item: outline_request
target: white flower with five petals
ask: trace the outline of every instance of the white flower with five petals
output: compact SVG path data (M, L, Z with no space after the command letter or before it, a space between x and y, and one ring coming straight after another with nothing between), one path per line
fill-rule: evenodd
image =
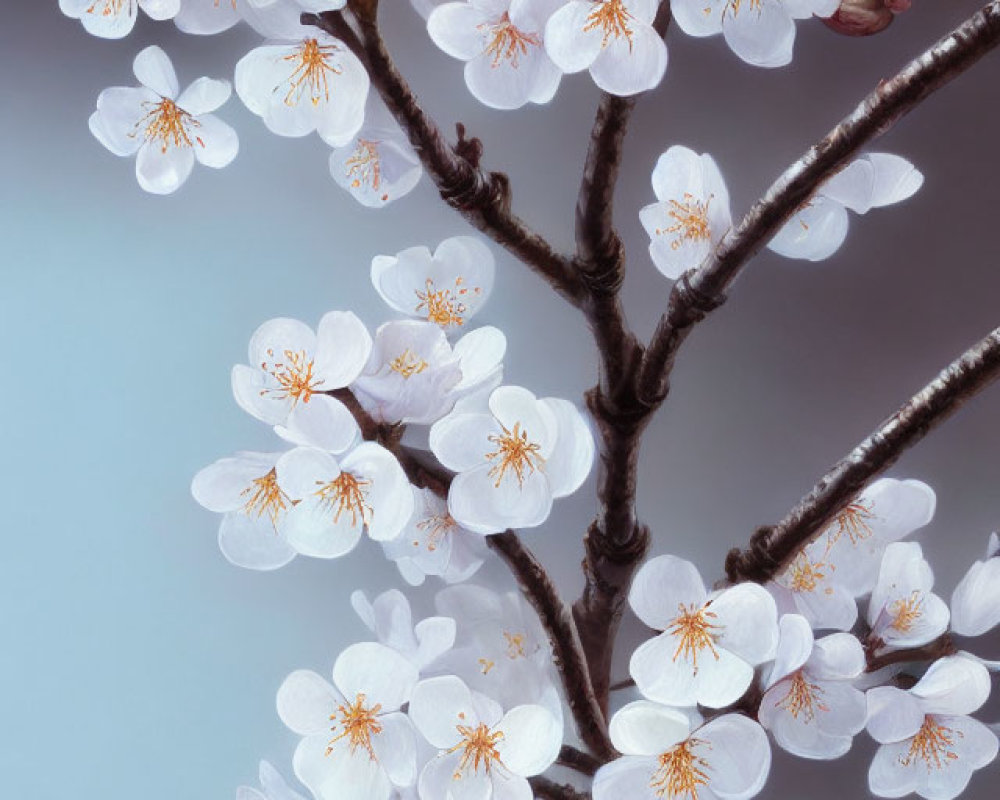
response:
M791 217L768 244L768 248L784 257L814 261L826 259L839 249L846 237L849 225L847 208L862 216L871 209L898 203L912 196L923 184L923 176L907 159L887 153L870 153L854 161L823 184L808 202Z
M717 165L710 155L697 153L677 144L660 155L652 174L652 183L658 202L645 206L640 212L640 219L650 238L649 253L657 268L668 278L676 280L687 270L697 268L732 226L728 191Z
M884 552L878 578L870 599L867 618L871 631L871 641L880 647L899 648L918 647L935 639L948 628L949 610L943 599L932 593L933 574L929 563L923 558L921 546L915 542L896 542L888 546Z
M598 87L611 94L628 96L654 88L664 76L668 60L667 49L661 35L651 26L660 5L659 0L570 0L550 17L545 29L545 46L551 59L563 72L573 73L588 69Z
M755 666L773 658L778 640L777 615L774 600L762 587L748 582L709 595L695 566L689 562L667 554L647 561L636 574L629 595L629 602L634 612L645 624L661 633L638 647L631 657L630 672L640 692L649 699L672 706L702 705L720 709L738 700L752 683Z
M100 38L117 39L127 36L135 25L139 7L153 20L165 20L173 18L178 12L182 0L59 0L60 10L69 17L79 19L87 32Z
M88 121L92 133L110 152L123 157L136 155L136 175L141 188L153 194L168 194L174 192L187 180L196 161L213 168L223 168L234 159L238 151L238 139L235 131L211 113L223 105L231 95L231 85L226 81L202 77L181 92L173 66L165 52L157 46L151 46L138 53L132 68L142 87L112 87L104 90L97 99L97 108Z
M407 659L384 645L366 642L350 646L340 654L333 667L333 686L315 672L303 670L290 673L277 692L277 708L280 718L292 731L302 736L293 758L294 771L299 780L310 789L317 800L388 800L394 788L411 786L416 778L416 742L410 719L399 710L410 698L418 677L416 668Z
M439 5L428 15L428 31L434 43L449 55L466 62L464 76L470 92L485 105L500 109L516 109L528 103L546 103L555 95L562 73L546 52L544 45L544 33L546 21L564 0L463 0Z
M534 527L541 524L549 515L554 498L566 496L577 489L590 471L594 452L593 438L582 415L570 402L556 398L538 398L526 389L514 386L502 386L491 392L486 412L456 411L434 424L430 432L430 447L442 464L457 473L451 484L448 497L449 512L458 523L476 533L491 534L510 528Z
M997 757L998 743L996 735L980 722L968 716L982 706L988 698L991 686L989 674L981 664L959 655L942 658L932 664L920 681L907 692L891 686L876 687L867 692L868 732L881 745L869 769L869 788L877 796L897 798L913 792L929 800L950 800L964 791L974 771L991 763Z
M985 560L975 562L956 587L951 598L951 629L963 636L980 636L1000 624L1000 538L995 532L990 535Z
M449 675L424 680L415 686L408 713L415 726L438 753L422 770L418 784L421 800L440 800L444 798L519 798L532 796L527 778L541 773L554 762L563 740L563 725L551 712L540 706L528 704L517 706L504 713L502 707L492 699L471 691L459 677Z
M766 734L756 722L737 714L722 715L692 730L688 716L682 712L644 699L626 705L612 717L609 728L612 744L624 755L598 769L594 777L593 800L694 800L698 798L725 798L729 800L746 800L756 795L764 786L770 769L771 753Z
M355 590L350 597L352 608L361 620L376 636L380 643L394 650L412 663L421 674L433 665L454 646L456 632L456 621L446 616L427 617L414 625L412 621L412 611L407 597L397 590L389 590L380 594L370 602L363 591Z

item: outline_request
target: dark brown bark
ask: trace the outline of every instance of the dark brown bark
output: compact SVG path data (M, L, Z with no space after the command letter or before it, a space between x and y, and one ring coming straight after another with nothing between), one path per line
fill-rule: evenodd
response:
M920 661L933 661L946 656L955 654L958 650L947 633L920 647L884 651L880 653L874 652L866 652L866 672L873 672L893 664Z
M603 763L589 754L568 745L564 745L561 749L559 754L556 760L556 764L569 768L588 776L593 776Z
M956 359L833 467L797 505L776 526L760 528L753 536L749 550L732 550L726 560L727 577L732 582L750 580L763 583L771 579L790 563L800 549L822 531L843 507L853 499L871 479L892 465L902 453L947 419L970 399L1000 377L1000 328L997 328Z
M537 776L529 779L533 791L536 798L547 800L590 800L592 794L577 789L569 784L560 784L543 776Z
M663 397L669 391L669 379L676 353L694 326L725 300L725 292L749 259L774 236L791 215L814 193L818 186L846 164L866 144L886 132L902 117L930 95L968 69L1000 42L1000 0L995 0L930 48L891 79L883 81L856 109L793 165L786 170L700 267L687 273L674 287L667 306L646 352L640 374L640 396L652 400Z

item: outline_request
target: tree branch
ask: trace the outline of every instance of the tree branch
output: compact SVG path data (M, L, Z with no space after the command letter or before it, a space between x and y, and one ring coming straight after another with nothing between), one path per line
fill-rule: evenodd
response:
M852 500L871 479L892 465L904 451L918 442L929 432L947 419L970 399L1000 377L1000 328L997 328L951 363L830 470L802 500L775 526L758 529L752 538L750 550L731 550L726 559L726 573L731 582L750 580L762 583L771 579L791 562L799 550L823 530L843 507Z
M600 760L595 758L589 754L568 745L564 745L561 749L556 761L558 765L574 770L588 776L593 776L602 763Z
M930 95L968 69L1000 42L1000 0L994 0L912 62L894 77L881 83L856 109L780 177L700 267L685 274L673 287L667 306L644 357L640 377L640 396L652 400L665 397L669 389L669 377L677 352L693 327L726 299L724 293L748 260L775 235L782 225L808 199L823 182L848 163L861 147L887 131L902 117Z
M954 654L958 651L949 634L945 633L927 644L917 647L886 651L880 654L872 652L866 652L866 672L873 672L893 664L915 661L934 661L942 657Z
M543 776L536 776L528 779L535 796L541 800L590 800L592 795L588 792L580 791L568 784L559 784L552 780Z
M402 74L398 71L381 35L377 20L378 0L350 0L348 6L357 23L357 33L349 26L341 11L301 14L302 23L320 28L343 41L365 65L373 86L408 136L428 174L436 185L443 199L474 226L505 248L543 278L561 295L576 306L582 298L582 288L569 258L556 252L549 243L510 211L511 191L507 175L497 172L483 173L478 166L479 140L466 141L463 137L456 146L450 145L435 122L421 106Z

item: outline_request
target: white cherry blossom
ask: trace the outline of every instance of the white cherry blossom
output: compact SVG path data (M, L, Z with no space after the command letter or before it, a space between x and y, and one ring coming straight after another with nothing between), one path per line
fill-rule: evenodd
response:
M410 719L423 736L439 752L421 771L418 784L421 800L439 800L446 798L518 799L532 797L527 777L540 774L554 762L563 740L562 722L544 707L530 704L516 706L505 713L500 705L488 697L472 692L459 677L449 675L423 680L415 686L409 708Z
M929 564L923 557L921 546L914 542L896 542L888 546L884 552L877 582L872 592L867 615L872 641L890 648L917 647L927 643L941 635L948 628L949 610L944 601L932 592L933 574Z
M236 800L306 800L302 795L292 790L277 770L269 762L261 760L259 767L259 778L261 789L244 786L238 788L236 794Z
M839 7L841 0L673 0L671 6L674 18L684 32L698 38L722 33L728 46L745 62L758 67L780 67L788 64L792 59L796 19L806 19L814 15L823 18L831 16Z
M697 267L714 248L730 228L732 223L728 191L717 165L710 155L698 153L676 144L660 155L652 174L652 184L658 202L645 206L640 212L640 219L650 238L649 253L656 267L668 278L675 280L686 271Z
M351 605L360 619L376 636L381 644L391 648L409 661L423 674L454 646L456 632L456 620L443 616L428 617L413 625L411 607L404 594L394 589L382 593L370 602L363 591L357 590L351 594Z
M980 636L1000 624L1000 538L997 533L990 534L985 561L976 561L956 587L951 600L951 628L957 633L964 636Z
M425 246L411 247L392 256L378 255L371 262L371 277L375 289L387 304L400 313L434 322L450 333L461 327L477 312L493 290L495 263L491 250L478 239L470 236L458 236L443 240L433 253Z
M799 613L806 617L814 628L850 629L858 616L855 598L869 592L874 588L883 553L889 544L905 537L932 520L936 504L934 492L927 484L914 480L880 479L872 484L842 510L818 538L800 551L788 567L768 586L782 613Z
M745 800L758 794L765 784L770 769L771 753L766 734L759 724L741 715L726 714L692 730L688 716L681 711L648 701L640 700L626 705L613 716L610 725L611 742L624 755L600 768L595 775L592 790L594 800L692 800L696 798L719 798Z
M381 644L368 642L352 645L341 653L334 664L332 685L315 672L303 670L290 673L277 692L277 711L284 724L302 737L293 757L294 771L299 780L310 789L317 800L388 800L394 788L411 786L416 780L416 742L410 719L399 710L410 698L419 675L412 663L393 650Z
M541 524L549 515L554 498L566 496L577 489L590 471L594 452L593 438L581 413L570 402L556 398L538 398L526 389L514 386L502 386L492 391L488 401L488 412L455 412L434 424L430 431L430 448L444 466L458 473L451 484L448 499L449 512L458 523L475 533L490 534L510 528L534 527Z
M315 130L331 147L340 147L349 143L361 128L370 83L366 70L358 59L343 43L319 30L311 29L305 37L296 32L294 40L282 25L276 27L279 41L254 48L237 63L235 74L236 92L249 110L263 119L266 126L277 135L295 137L304 136Z
M285 453L240 452L233 457L221 459L199 471L192 481L191 491L197 502L207 509L224 515L219 527L219 546L224 556L233 564L250 569L267 570L279 568L293 559L296 553L287 541L284 531L288 516L298 498L290 494L279 473L279 465Z
M907 692L888 686L874 688L867 692L868 717L867 726L869 734L881 745L869 769L869 788L877 796L897 798L914 792L928 800L950 800L963 792L974 772L995 760L998 750L997 736L983 724L968 716L984 704L990 693L990 675L981 664L959 655L946 657L934 662L917 684Z
M562 73L545 51L544 40L545 24L554 11L562 5L563 0L463 0L439 5L428 15L428 31L434 43L449 55L465 62L465 81L471 93L485 105L499 109L516 109L528 103L546 103L555 95Z
M118 157L136 156L136 175L141 188L153 194L168 194L177 190L188 179L196 160L206 166L218 169L228 165L238 153L238 139L235 131L211 113L223 105L232 92L228 81L202 77L181 92L172 63L164 51L155 45L143 49L134 59L133 70L142 87L112 87L104 90L98 97L96 110L89 119L90 130L97 140Z
M771 250L786 257L814 261L826 259L838 250L847 234L849 224L847 209L863 215L872 209L900 202L912 196L923 184L923 176L907 159L887 153L870 153L854 161L822 185L810 200L791 217L767 245Z
M329 160L330 172L335 181L357 201L366 207L379 208L408 194L418 183L422 174L420 160L406 136L376 93L370 92L366 106L364 124L351 140L342 146L334 148Z
M666 554L647 561L636 574L629 595L629 603L641 622L662 633L640 645L631 656L630 672L640 692L649 699L674 706L702 705L720 709L738 700L752 683L755 666L773 658L778 640L777 614L773 598L761 587L750 583L738 584L720 592L708 593L696 568L691 562Z
M666 70L668 58L667 49L661 36L651 27L659 6L659 0L569 0L549 18L544 35L545 47L551 59L564 73L573 73L588 69L598 87L611 94L627 96L651 89L659 84Z
M282 485L300 501L288 513L284 528L289 545L301 554L319 558L336 558L348 553L356 546L364 530L375 541L388 541L399 535L413 511L413 498L408 479L396 459L388 450L373 442L363 442L339 460L329 453L315 448L301 447L293 449L282 459L280 476Z
M391 541L383 543L383 549L387 557L395 562L403 578L411 585L421 585L429 574L439 576L447 583L457 583L469 579L482 566L486 554L483 537L462 528L448 513L446 502L430 489L413 487L414 499L414 513L401 535Z
M116 39L125 37L133 30L140 8L153 20L165 20L173 18L179 11L181 0L59 0L60 10L69 17L79 19L87 32L101 38Z
M352 312L332 311L323 316L316 332L298 320L283 318L270 319L254 331L249 344L249 365L241 364L234 366L232 372L232 390L239 406L259 420L277 427L278 434L297 444L309 444L334 452L346 450L358 437L357 423L343 404L324 393L348 386L361 373L372 349L372 339L364 325Z
M848 752L854 736L864 729L866 717L865 695L850 684L865 670L865 650L856 638L846 633L836 633L814 641L808 621L800 615L787 614L779 622L780 636L776 657L765 683L765 691L759 707L758 718L762 726L771 732L779 746L797 756L814 759L836 759Z

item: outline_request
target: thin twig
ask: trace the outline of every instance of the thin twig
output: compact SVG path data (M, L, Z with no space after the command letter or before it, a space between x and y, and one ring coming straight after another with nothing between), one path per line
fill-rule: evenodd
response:
M856 109L780 177L700 267L685 274L673 287L666 310L646 351L640 374L640 395L652 402L668 393L670 373L679 348L694 326L726 299L724 293L748 260L776 234L783 224L827 179L844 166L864 145L886 132L902 117L930 95L968 69L1000 42L1000 0L994 0L887 81L883 81Z
M945 656L952 655L958 651L949 634L946 633L924 645L917 647L886 651L879 654L866 653L866 672L873 672L893 664L918 661L934 661Z
M613 683L609 686L609 690L613 692L636 687L635 679L627 678Z
M591 800L591 794L577 789L569 784L560 784L543 776L536 776L528 779L536 798L540 800Z
M561 766L574 770L588 776L593 776L602 764L602 762L591 755L569 745L563 745L557 758L556 763Z
M463 140L454 147L447 142L439 127L421 106L407 82L397 68L384 42L377 22L378 0L351 0L348 5L357 23L356 33L347 23L342 12L305 13L300 16L303 24L318 27L343 41L365 65L373 86L408 136L428 174L436 185L443 199L473 225L509 251L548 282L558 293L575 305L582 299L582 288L569 258L556 252L551 245L510 210L511 192L507 176L497 172L483 173L478 166L479 145ZM473 152L477 154L473 159L466 156Z
M800 502L776 526L760 528L752 537L749 550L731 550L726 559L726 573L731 582L750 580L763 583L780 573L794 558L798 551L827 526L841 509L857 495L870 480L892 465L902 453L947 419L970 399L1000 377L1000 328L997 328L951 363L830 470Z

